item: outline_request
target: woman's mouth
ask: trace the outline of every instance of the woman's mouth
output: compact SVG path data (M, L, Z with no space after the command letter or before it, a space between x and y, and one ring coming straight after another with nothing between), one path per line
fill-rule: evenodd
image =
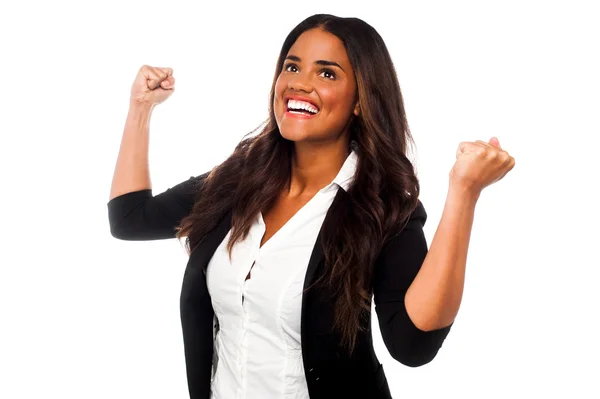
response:
M309 118L313 117L319 113L319 109L315 105L308 102L289 99L286 105L286 115L298 117Z

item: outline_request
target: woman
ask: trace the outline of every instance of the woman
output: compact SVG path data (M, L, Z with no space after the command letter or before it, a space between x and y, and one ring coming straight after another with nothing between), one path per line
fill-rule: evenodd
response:
M174 79L171 68L142 67L132 89L131 104L108 203L112 236L126 240L146 240L185 237L190 256L184 275L181 297L181 313L190 398L358 398L391 398L384 371L373 350L370 322L371 297L375 303L382 337L392 357L411 368L428 363L436 356L458 312L463 288L467 250L476 202L483 188L500 179L514 166L514 159L501 149L497 140L460 143L450 176L448 196L440 224L428 251L422 227L427 216L419 197L419 183L406 153L410 137L397 76L383 40L371 26L359 19L316 14L300 23L287 37L280 52L271 92L269 120L258 136L243 139L229 158L214 169L153 196L147 166L149 116L154 105L164 101L173 91Z

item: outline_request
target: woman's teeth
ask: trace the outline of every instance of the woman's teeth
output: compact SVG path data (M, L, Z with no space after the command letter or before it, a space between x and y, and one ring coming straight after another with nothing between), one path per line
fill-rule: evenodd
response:
M304 114L308 113L310 114L314 114L318 113L318 109L316 108L311 104L306 102L293 100L289 100L288 103L288 109L290 112Z

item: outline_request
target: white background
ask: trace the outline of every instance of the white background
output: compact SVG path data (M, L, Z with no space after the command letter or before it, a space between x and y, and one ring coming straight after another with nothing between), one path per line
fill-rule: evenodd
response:
M478 202L469 253L464 298L454 327L433 363L412 370L390 358L375 327L375 344L395 398L545 398L600 398L597 379L600 374L598 258L598 150L600 90L600 15L593 1L511 1L393 2L371 0L367 2L210 2L210 6L195 2L22 2L3 5L0 27L0 100L2 235L0 281L0 398L32 398L188 398L179 311L179 293L187 257L179 241L123 242L109 234L106 203L128 107L129 90L140 65L173 67L177 88L171 99L155 108L151 123L150 163L154 194L223 162L243 135L257 127L267 116L268 95L278 52L287 33L304 18L317 12L360 17L376 28L383 37L395 62L417 150L415 159L422 187L422 199L429 216L425 229L430 244L446 198L447 178L459 142L498 137L502 146L516 158L516 167L501 181L486 189Z

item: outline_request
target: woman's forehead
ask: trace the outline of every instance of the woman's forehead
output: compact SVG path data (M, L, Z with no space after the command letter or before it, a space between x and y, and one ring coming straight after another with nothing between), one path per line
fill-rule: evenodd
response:
M304 62L312 63L318 60L324 60L337 62L343 67L350 64L347 53L342 41L336 36L321 29L311 29L301 34L289 50L287 56L293 55L299 58Z

